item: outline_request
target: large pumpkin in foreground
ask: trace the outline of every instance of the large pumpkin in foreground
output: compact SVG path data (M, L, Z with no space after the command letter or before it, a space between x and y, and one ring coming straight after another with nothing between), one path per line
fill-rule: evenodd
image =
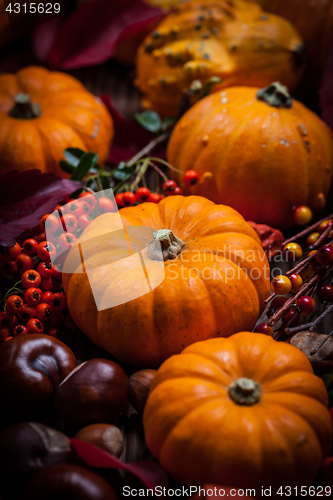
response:
M63 272L63 284L67 296L69 310L76 324L93 342L107 350L118 359L142 367L155 367L171 355L178 353L185 347L194 342L217 336L226 337L243 328L252 329L264 305L263 301L269 294L269 265L256 233L237 212L227 206L217 205L202 197L169 196L158 204L144 203L135 207L123 208L117 213L104 214L93 221L83 233L78 244L72 248L66 260ZM157 239L143 250L125 259L121 249L122 243L118 236L124 225L129 236L123 242L124 249L140 228L152 228L147 240ZM158 239L162 245L163 263L156 261L154 251ZM160 279L161 263L165 279ZM80 268L82 255L84 260L84 269ZM146 278L143 272L143 262L146 268ZM118 305L107 307L110 302ZM149 282L144 289L147 277Z
M137 62L137 85L144 94L144 106L152 108L164 115L176 115L179 109L184 89L188 88L195 79L205 83L213 76L221 78L221 83L214 86L214 91L234 85L267 86L271 81L278 80L292 89L296 87L303 73L305 48L298 33L287 20L264 12L258 5L240 0L194 0L177 5L174 11L167 15L141 45L138 51Z
M53 172L64 177L64 173L59 166L59 160L64 159L63 152L66 148L71 147L98 153L101 164L106 160L113 136L113 122L104 104L97 98L88 92L79 81L69 75L58 72L52 72L40 67L31 67L20 70L16 75L7 73L0 75L0 175L14 169L18 170L39 169L43 172Z
M197 170L200 178L198 183L190 189L183 185L183 175L170 170L170 174L184 188L184 192L206 196L215 202L230 205L241 213L246 219L276 227L285 228L293 224L293 208L297 205L306 205L316 212L325 206L331 183L333 170L333 144L331 131L321 119L299 102L291 99L286 88L277 82L264 89L245 87L233 87L209 96L195 104L180 120L173 131L168 147L168 161L182 173L189 169Z
M146 441L152 453L172 476L187 485L202 485L206 482L243 488L255 488L258 496L262 487L272 487L272 498L280 498L276 494L279 487L309 486L314 479L323 459L330 449L332 434L331 416L327 409L328 397L323 381L314 375L308 358L296 348L261 334L242 332L225 339L212 339L189 346L179 355L173 356L162 365L154 378L144 412L143 419Z

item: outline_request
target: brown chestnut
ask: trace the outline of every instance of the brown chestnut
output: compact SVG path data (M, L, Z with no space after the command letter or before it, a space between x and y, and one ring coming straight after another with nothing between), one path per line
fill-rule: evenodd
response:
M82 440L95 445L99 447L104 449L115 456L120 457L124 447L124 441L123 436L119 428L113 425L107 424L93 424L83 428L76 434L75 438Z
M68 347L56 338L40 334L30 334L16 337L0 346L0 400L2 404L2 413L6 415L8 420L17 421L40 419L41 415L49 408L53 400L55 390L62 381L76 366L76 360L74 355Z
M36 473L26 489L24 496L24 500L111 500L117 500L117 496L113 488L105 479L93 472L81 466L75 465L62 464L49 467Z
M102 422L107 423L116 424L127 408L129 387L128 377L122 368L114 362L109 360L96 358L81 364L68 375L59 386L55 394L55 406L62 420L66 423L81 426Z
M129 379L130 393L130 402L134 409L139 413L143 413L144 407L149 394L150 387L153 380L157 372L156 370L152 369L144 369L134 373Z
M47 466L60 463L77 461L77 457L69 439L61 432L39 423L30 423L17 423L0 433L0 490L2 495L7 496L12 499L27 483L35 472Z

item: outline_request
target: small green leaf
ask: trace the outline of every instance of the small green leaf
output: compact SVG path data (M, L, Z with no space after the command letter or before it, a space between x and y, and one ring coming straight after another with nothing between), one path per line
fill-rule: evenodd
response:
M156 112L152 111L143 111L145 112L135 114L135 118L140 125L151 132L156 133L161 129L161 120L159 116Z
M212 85L222 83L222 81L219 77L215 76L214 76L210 78L204 85L202 93L202 98L205 97L211 93Z
M89 170L93 168L97 163L98 159L98 155L95 153L85 153L81 158L79 163L77 167L71 177L72 180L82 180Z
M61 169L65 172L69 174L72 174L74 172L75 168L74 166L67 162L63 160L60 160L59 163Z
M167 130L170 127L175 124L175 118L173 117L166 117L163 119L162 126L163 127L161 127L163 131Z
M123 162L118 165L118 166L113 172L113 177L117 180L121 181L125 181L131 177L134 173L133 167L129 167Z
M85 152L77 148L67 148L64 152L64 156L69 164L73 166L73 167L77 167L79 164L81 158L85 153Z

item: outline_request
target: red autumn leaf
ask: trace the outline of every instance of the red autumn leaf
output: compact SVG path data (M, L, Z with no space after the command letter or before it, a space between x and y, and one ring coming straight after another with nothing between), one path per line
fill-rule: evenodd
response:
M322 112L322 118L330 127L333 131L333 44L331 47L329 56L327 61L322 84L320 91L320 105Z
M89 467L100 468L123 469L135 475L147 488L152 489L156 486L168 487L169 485L168 477L164 469L157 463L151 460L126 463L102 449L92 444L76 439L70 439L78 455Z
M250 226L256 231L260 238L263 248L267 254L268 258L272 258L281 250L283 241L284 241L284 236L280 230L272 228L269 226L262 224L257 224L251 221L247 221Z
M122 115L108 95L101 95L101 99L107 107L114 121L115 135L113 143L108 159L108 163L116 163L128 160L133 156L148 143L151 141L154 135L139 125L137 122L129 120Z
M22 172L12 171L4 175L0 179L0 245L9 246L15 243L15 238L26 230L37 225L41 217L46 214L52 212L59 201L76 190L81 186L81 182L58 178L52 173L42 173L38 170L30 170Z
M83 67L100 64L112 57L118 45L139 36L138 44L164 15L160 9L148 5L141 0L122 0L117 2L109 0L95 0L83 4L57 26L56 23L48 23L49 29L46 25L36 28L33 40L36 55L40 57L43 62L47 62L51 68L68 69ZM50 49L46 57L45 50L43 44L47 45Z

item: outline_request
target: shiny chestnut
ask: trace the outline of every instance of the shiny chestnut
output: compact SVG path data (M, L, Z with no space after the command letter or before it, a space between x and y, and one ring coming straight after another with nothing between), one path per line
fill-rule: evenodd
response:
M21 422L13 425L0 433L0 494L5 498L15 498L20 493L36 471L48 466L60 463L77 461L77 457L69 439L62 432L46 426L40 423L30 422L22 423Z
M62 464L49 467L36 473L27 488L23 497L24 500L106 500L117 500L117 496L114 490L108 482L100 476L86 468L76 465L70 465Z
M76 366L76 358L70 349L58 339L41 334L30 334L16 337L0 346L0 399L2 406L2 414L6 415L6 419L13 422L27 420L40 419L44 412L50 408L56 388L62 381Z
M55 406L60 417L65 423L80 426L84 426L95 423L102 423L116 424L124 413L127 407L128 402L129 384L127 375L121 367L116 363L109 360L96 358L83 363L73 370L59 386L55 394Z

